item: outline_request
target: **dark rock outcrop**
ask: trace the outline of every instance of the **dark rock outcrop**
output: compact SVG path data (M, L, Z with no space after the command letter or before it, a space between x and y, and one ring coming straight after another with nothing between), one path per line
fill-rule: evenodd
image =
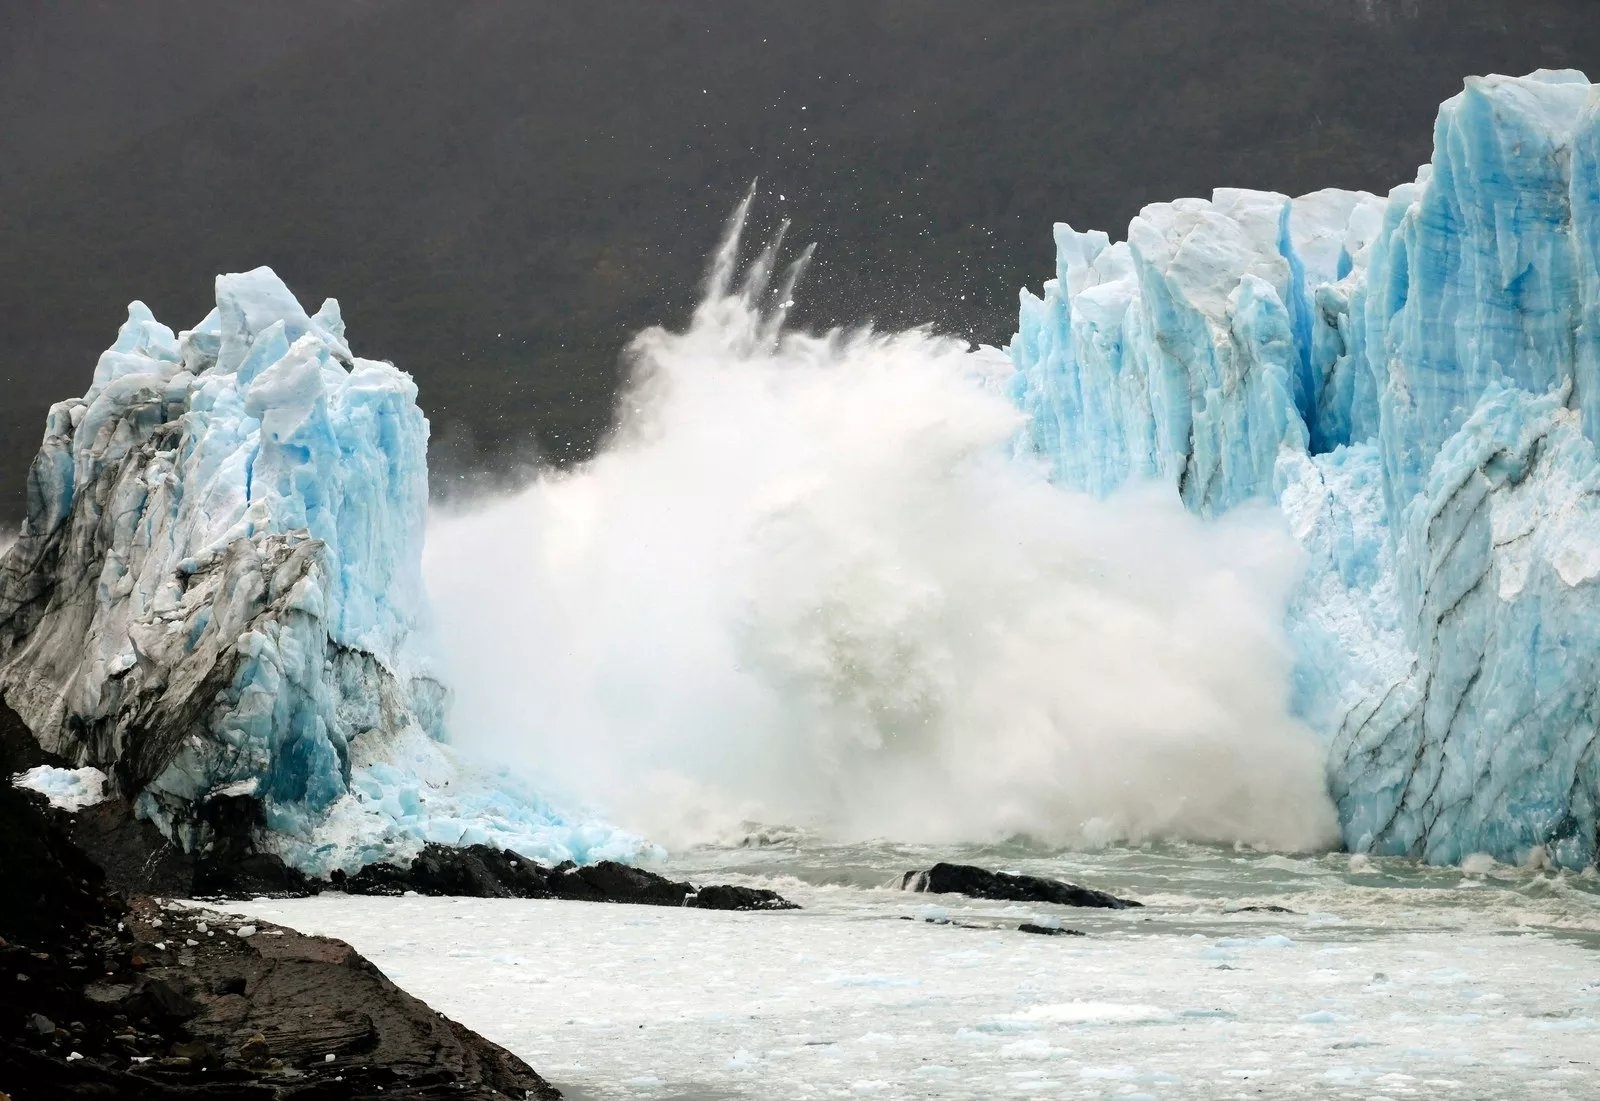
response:
M1119 909L1141 906L1138 902L1120 898L1104 892L1053 879L991 871L974 866L950 864L941 862L926 870L906 872L900 884L902 890L935 893L957 893L981 899L1044 903L1081 907Z
M69 827L72 841L106 872L109 887L123 893L196 898L247 898L260 895L298 897L317 893L321 885L283 863L277 855L257 851L252 840L261 811L259 801L248 797L219 796L199 805L196 811L208 821L209 844L199 853L187 852L163 836L153 824L136 816L130 803L117 797L73 813Z
M704 909L739 911L794 909L800 908L772 890L726 885L713 885L700 888L694 896L686 900L686 905Z
M200 911L175 912L140 898L124 916L122 927L94 923L73 941L0 947L0 1004L28 1008L29 1020L19 1021L20 1008L0 1012L0 1090L16 1101L64 1097L281 1099L300 1098L554 1098L560 1096L519 1059L433 1011L400 989L346 944L264 925L248 938L235 935L238 920Z
M1018 931L1031 934L1050 936L1086 936L1087 934L1081 931L1057 926L1046 926L1033 923L1024 923L1017 926Z
M252 897L259 894L301 896L315 892L314 884L275 856L256 852L253 841L262 814L259 802L251 798L219 796L199 804L196 813L201 816L211 842L201 853L186 852L163 836L154 825L135 816L131 803L115 796L60 820L71 844L104 873L106 888L128 896L147 894L169 897ZM40 765L71 767L67 760L42 749L16 712L0 699L0 774L7 782L12 774Z
M12 786L9 768L0 775L0 937L10 944L42 942L70 930L78 930L109 912L104 896L102 872L70 840L40 799ZM10 759L0 751L0 768L8 764Z
M404 992L345 943L227 916L139 897L128 904L107 889L100 868L70 840L68 817L8 783L0 783L0 1092L12 1101L47 1101L68 1097L153 1101L171 1098L261 1099L452 1099L557 1098L559 1094L516 1057L442 1016Z
M551 868L529 861L513 852L477 845L457 849L430 843L405 869L391 864L372 865L351 876L335 873L330 887L353 894L392 895L410 891L422 895L546 899L693 907L724 910L777 910L798 908L773 891L748 887L714 886L699 888L642 869L606 860L586 867L567 862Z

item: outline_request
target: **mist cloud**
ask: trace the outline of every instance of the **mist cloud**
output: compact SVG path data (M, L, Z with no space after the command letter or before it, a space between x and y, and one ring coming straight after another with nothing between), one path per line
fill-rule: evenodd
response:
M633 344L635 368L614 439L595 460L469 510L435 517L425 564L457 693L451 729L462 746L518 764L668 844L711 839L747 820L813 826L843 837L885 836L908 841L982 841L1020 834L1059 845L1173 837L1307 850L1333 842L1336 822L1324 788L1321 747L1288 710L1289 659L1280 624L1298 553L1274 511L1242 509L1219 524L1196 521L1167 490L1137 487L1105 502L1061 490L1010 450L1021 416L1002 392L996 357L926 333L778 334L789 285L769 288L770 264L734 289L735 235L720 254L707 298L684 333L650 329Z

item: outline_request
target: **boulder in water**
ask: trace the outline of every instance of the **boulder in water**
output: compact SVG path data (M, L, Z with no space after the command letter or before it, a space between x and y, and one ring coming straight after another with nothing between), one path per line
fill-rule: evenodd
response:
M1017 926L1018 931L1031 934L1049 936L1086 936L1087 934L1081 931L1062 927L1058 925L1044 925L1033 923L1023 923Z
M935 893L959 893L973 898L1054 904L1081 907L1119 909L1142 906L1138 902L1119 898L1108 893L1053 879L991 871L974 866L940 862L927 870L906 872L900 884L902 890Z

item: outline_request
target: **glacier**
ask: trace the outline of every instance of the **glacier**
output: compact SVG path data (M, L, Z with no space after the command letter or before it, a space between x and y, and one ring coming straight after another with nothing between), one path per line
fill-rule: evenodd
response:
M353 870L376 859L405 862L427 842L497 845L540 860L624 858L639 853L639 840L588 817L563 815L519 777L463 759L443 744L447 701L421 570L428 497L426 422L411 378L391 365L353 356L335 300L309 315L270 268L216 278L216 308L193 329L175 333L136 301L83 396L53 405L27 483L27 520L0 564L0 693L46 750L78 767L104 770L111 789L188 850L211 844L208 804L223 798L254 800L261 848L314 875Z
M1024 416L1018 451L1063 486L1106 497L1132 482L1163 486L1203 519L1274 503L1304 556L1287 608L1293 712L1319 735L1347 849L1453 864L1474 853L1577 869L1595 864L1600 839L1600 92L1581 72L1474 78L1439 111L1432 162L1386 196L1330 189L1299 197L1237 189L1145 207L1123 239L1056 226L1056 277L1022 299L1006 379L979 366L986 389L1005 387ZM28 480L27 521L0 563L0 696L63 764L27 782L64 791L89 771L187 850L211 845L219 800L250 800L261 847L313 876L411 858L425 843L497 845L539 861L637 859L652 848L591 815L558 808L512 772L470 761L447 744L448 680L423 582L428 426L409 375L352 353L336 301L309 314L269 268L217 277L215 311L177 334L136 302L84 395L53 406Z
M1306 556L1286 621L1296 658L1293 707L1326 741L1328 779L1348 849L1454 863L1475 852L1578 869L1595 863L1600 817L1600 229L1600 91L1582 72L1541 70L1525 77L1474 77L1438 111L1432 162L1385 197L1333 189L1299 197L1237 189L1145 207L1116 244L1104 233L1056 226L1057 271L1038 297L1024 290L1012 344L1013 397L1029 417L1018 450L1040 457L1058 483L1105 496L1131 480L1167 483L1196 514L1215 517L1248 500L1276 501Z

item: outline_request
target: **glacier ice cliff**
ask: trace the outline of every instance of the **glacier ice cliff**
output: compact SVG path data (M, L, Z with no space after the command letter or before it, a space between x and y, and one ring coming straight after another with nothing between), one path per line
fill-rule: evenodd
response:
M1579 867L1595 863L1600 814L1600 222L1600 90L1579 73L1541 71L1526 77L1475 77L1439 111L1432 162L1386 197L1330 190L1298 198L1236 189L1144 208L1123 242L1057 225L1057 273L1040 298L1024 291L1012 346L1014 397L1030 417L1022 447L1041 456L1059 482L1105 495L1132 478L1169 482L1193 511L1213 516L1252 498L1276 500L1306 552L1306 570L1288 613L1296 653L1295 708L1328 742L1328 779L1349 848L1454 863L1472 852Z
M215 309L194 329L175 334L135 302L113 346L101 356L86 395L54 405L28 480L28 513L19 537L0 563L0 692L45 748L80 766L104 769L117 792L188 849L207 844L204 806L221 795L258 801L265 846L311 874L353 869L378 858L404 861L426 842L496 844L538 859L626 857L635 842L603 825L566 819L513 777L468 765L441 744L447 695L437 671L420 565L427 506L426 425L411 378L393 366L352 355L336 301L309 315L269 268L217 278Z

